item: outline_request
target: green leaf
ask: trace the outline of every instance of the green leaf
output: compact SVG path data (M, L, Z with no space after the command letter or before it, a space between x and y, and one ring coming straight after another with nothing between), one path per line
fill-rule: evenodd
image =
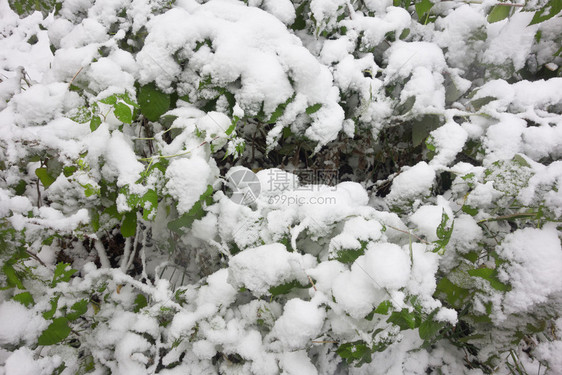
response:
M143 219L146 220L152 220L155 218L149 219L152 215L153 217L152 212L153 212L157 209L158 205L158 195L155 190L151 189L150 189L143 195L142 199L143 207ZM145 208L146 201L150 203L150 208Z
M296 95L293 95L285 102L278 105L276 109L272 114L270 118L267 122L270 124L275 123L278 119L278 118L282 116L288 104L292 102L294 100L295 96ZM308 110L307 108L307 112L308 114Z
M413 120L412 125L412 142L414 147L421 145L429 135L431 131L435 130L441 126L441 118L437 115L426 115L418 119Z
M544 7L537 11L534 16L529 25L531 25L543 22L553 17L559 13L562 9L562 0L551 0L546 3Z
M72 321L78 319L78 318L86 313L88 308L88 300L86 299L82 299L82 300L75 303L71 306L72 312L68 313L65 317L70 321Z
M422 0L421 2L417 2L415 5L415 9L419 20L422 20L423 16L432 8L434 4L431 1L427 0Z
M322 104L320 103L318 103L311 106L310 106L305 110L306 114L310 115L318 111L322 106Z
M38 339L38 344L46 346L47 345L52 345L60 342L67 338L71 331L71 329L68 324L68 319L64 317L60 317L55 319L41 334Z
M126 104L121 102L114 105L114 114L117 119L124 123L128 124L132 123L132 113L131 108Z
M120 98L126 103L135 108L140 108L138 104L136 103L130 98L128 93L118 95L119 99Z
M24 194L26 189L27 183L23 179L18 182L14 189L16 195L20 196Z
M416 96L409 96L403 103L399 104L396 108L396 112L400 115L406 114L407 113L412 109L414 105L416 100Z
M447 244L448 244L454 228L454 220L449 228L447 225L449 220L448 216L443 209L441 222L436 230L436 234L439 239L433 243L437 245L433 251L437 253L442 254Z
M43 312L43 314L42 314L45 319L51 319L54 315L56 313L59 297L60 299L60 296L56 296L50 300L51 309L47 311Z
M345 360L348 364L352 364L353 362L357 361L356 366L358 367L365 363L370 363L372 359L372 354L371 350L364 341L360 340L358 341L341 344L336 351L337 354Z
M40 180L42 184L45 188L47 188L55 181L54 177L50 175L46 167L40 167L35 170L35 173Z
M365 248L363 247L359 249L347 249L339 250L335 253L337 254L335 258L337 260L343 263L347 263L348 264L352 263L360 256L364 255L364 252Z
M501 5L497 5L495 6L494 6L489 14L487 19L489 23L494 23L502 20L508 17L511 10L511 6Z
M99 101L102 103L110 105L115 105L117 102L117 97L114 95L112 95L108 97L101 100Z
M446 324L442 322L437 322L433 320L432 315L434 314L430 314L430 316L420 324L419 329L419 334L420 338L424 340L428 340L434 338L438 333Z
M76 172L77 168L76 166L67 166L63 167L63 173L65 177L69 177Z
M183 228L189 228L195 220L201 219L206 213L203 209L203 203L210 204L212 199L213 189L212 185L208 185L207 189L200 197L199 201L197 201L189 211L185 213L177 219L169 222L168 221L167 228L179 234L183 234Z
M54 271L53 279L51 285L53 287L57 285L58 283L63 282L68 282L73 274L77 272L77 270L71 268L70 264L60 262L62 263L58 263Z
M386 300L382 302L381 302L377 308L375 309L375 313L384 315L388 314L390 307L392 307L392 303L390 301Z
M462 211L472 216L476 216L478 214L479 210L468 205L463 205L462 207Z
M410 312L406 307L400 311L394 311L387 320L387 322L398 326L401 330L414 329L419 325L414 314Z
M18 302L24 305L29 308L29 307L34 305L35 303L33 297L30 292L24 292L16 295L12 297L13 300Z
M478 277L482 278L486 280L490 283L491 287L499 291L505 292L511 289L509 285L502 282L497 278L498 273L496 269L492 269L484 267L485 268L480 268L468 270L468 274L474 277Z
M137 220L137 214L135 210L127 212L124 216L124 218L121 227L121 234L125 237L130 237L134 236L136 232Z
M92 208L89 210L90 218L90 224L92 228L93 232L97 232L99 230L100 226L100 221L99 223L100 217L98 210L96 208Z
M469 295L469 290L460 287L454 284L448 279L444 277L438 283L436 289L436 296L441 294L445 295L445 299L450 306L456 309L464 308L465 301Z
M146 297L142 294L138 294L134 301L134 305L133 312L137 313L143 308L147 306L148 304Z
M91 120L90 121L90 128L93 133L99 126L100 126L102 122L100 117L98 116L93 116Z
M171 103L171 99L170 95L164 93L159 90L154 83L150 83L150 84L143 86L138 90L137 99L142 114L150 121L157 121L169 108Z
M497 100L497 98L490 96L487 96L476 99L475 99L470 102L476 111L479 111L482 107L495 100Z
M297 280L292 280L294 281L289 282L276 286L271 287L269 288L269 292L272 296L276 296L289 293L293 288L306 288L310 285L304 285L300 284Z

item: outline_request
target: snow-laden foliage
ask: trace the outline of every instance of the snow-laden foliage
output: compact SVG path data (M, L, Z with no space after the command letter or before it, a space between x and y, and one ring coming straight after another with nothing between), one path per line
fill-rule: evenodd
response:
M562 214L562 22L560 1L496 2L416 1L290 0L8 0L0 6L0 374L405 374L562 373L562 297L560 225Z

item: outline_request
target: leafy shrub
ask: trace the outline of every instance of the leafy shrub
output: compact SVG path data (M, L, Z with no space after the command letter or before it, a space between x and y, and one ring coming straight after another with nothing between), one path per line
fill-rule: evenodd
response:
M21 363L28 363L30 373L82 374L91 373L413 373L560 373L560 310L562 255L560 242L562 93L559 1L530 1L525 4L412 1L277 0L235 1L94 0L41 2L11 1L2 7L0 106L0 285L0 342L5 373L18 373ZM260 193L242 205L237 198L257 188ZM245 176L232 187L234 173Z

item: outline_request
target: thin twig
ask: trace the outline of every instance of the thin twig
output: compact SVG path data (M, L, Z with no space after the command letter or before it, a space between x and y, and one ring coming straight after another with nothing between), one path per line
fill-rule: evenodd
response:
M328 343L332 343L337 344L338 342L339 341L327 340L313 340L312 343L321 344Z
M72 78L70 82L69 81L69 86L72 85L73 82L78 75L83 69L83 67L81 67L75 74Z
M427 241L412 233L395 227L389 225L385 225L388 227L392 229L396 230L414 237L415 238L419 241L425 244L429 245L430 243Z
M307 276L312 286L315 291L318 291L312 279L308 274Z
M42 266L47 267L47 265L39 258L37 254L30 252L32 251L26 250L26 253L34 259L38 261Z

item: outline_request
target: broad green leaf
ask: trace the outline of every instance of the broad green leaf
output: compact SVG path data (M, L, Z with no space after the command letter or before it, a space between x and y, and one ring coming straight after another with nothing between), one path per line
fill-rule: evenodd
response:
M551 0L546 3L544 7L537 11L534 16L529 25L531 25L543 22L553 17L559 13L562 9L562 0Z
M22 281L20 277L16 271L13 267L13 265L6 262L2 268L2 271L6 278L7 282L7 287L16 287L19 289L25 289L25 288Z
M306 108L306 114L310 115L318 111L322 106L322 104L320 103L316 103L318 104L315 104Z
M492 23L500 21L508 17L511 10L511 6L501 5L497 5L495 6L494 6L489 14L487 19L489 23Z
M370 363L372 359L372 353L370 349L364 341L360 340L358 341L341 344L336 351L337 354L345 360L348 364L352 364L353 362L358 361L355 365L359 366L365 363Z
M148 304L146 297L142 294L138 294L134 301L134 305L133 312L137 313L143 308L147 306Z
M110 105L115 105L117 102L117 97L114 95L112 95L108 97L101 100L99 101L102 103Z
M46 167L40 167L35 170L35 173L40 180L42 184L45 188L48 188L56 179L52 176L51 175Z
M126 103L130 105L135 108L140 108L138 104L136 103L130 98L128 93L124 93L126 94L121 94L117 96L120 98Z
M407 113L412 109L414 105L416 100L416 96L409 96L403 103L399 104L396 108L396 112L400 115L406 114Z
M154 83L150 83L150 84L140 87L137 96L137 100L142 114L150 121L157 121L169 108L171 103L171 99L170 95L164 93L159 90Z
M137 214L135 210L127 212L124 216L124 218L121 227L121 234L125 237L130 237L134 236L136 232L137 220Z
M415 5L415 9L419 20L422 20L423 16L432 8L434 4L431 1L427 0L423 0L421 1L416 3Z
M21 179L18 183L14 188L15 194L19 196L23 195L25 192L27 184L25 180Z
M435 130L441 126L441 118L437 115L426 115L418 119L413 120L412 125L412 142L414 147L421 145L429 135L431 131Z
M462 207L462 211L472 216L476 216L478 214L479 210L468 205L463 205Z
M456 309L459 309L464 307L465 302L469 295L469 290L460 287L454 284L448 279L444 277L438 282L435 295L445 294L445 299L450 306Z
M100 126L102 122L100 117L98 116L93 116L90 122L90 130L93 132Z
M75 303L71 306L71 312L66 314L66 318L70 321L72 321L78 319L78 318L86 313L88 308L88 300L86 299L82 299L82 300Z
M69 177L76 172L77 168L76 166L65 166L63 169L63 173L65 177Z
M306 288L309 286L300 284L297 280L292 280L294 281L289 282L276 286L271 287L269 288L269 292L272 296L276 296L289 293L293 288Z
M390 301L386 300L382 302L381 302L377 308L375 309L375 313L384 315L388 314L388 312L392 304Z
M345 263L349 264L354 262L359 256L364 255L364 248L359 248L361 249L345 249L336 251L336 255L335 259L343 263Z
M421 339L426 340L432 339L445 325L445 323L441 322L434 321L431 315L427 319L422 322L419 327L419 335Z
M411 313L406 307L400 311L394 311L387 320L387 322L398 326L402 330L412 329L416 328L419 324L416 319L413 313Z
M121 102L114 105L114 114L117 119L124 123L128 124L132 123L132 113L131 108L126 104Z
M476 111L479 111L482 107L491 102L495 100L497 100L497 98L490 96L487 96L476 99L475 99L470 102L473 107Z
M497 270L483 267L485 268L479 268L471 270L468 270L468 274L474 277L478 277L482 278L486 280L490 283L491 287L499 291L505 292L511 289L509 285L502 282L497 278Z
M38 344L46 346L47 345L52 345L60 342L67 338L71 331L71 329L68 324L68 319L64 317L60 317L55 319L41 334L38 339Z
M24 305L29 308L29 307L34 305L35 303L33 297L30 292L24 292L16 295L12 297L13 300L18 302Z
M51 285L53 287L57 285L58 283L63 282L68 282L73 274L77 272L77 270L71 268L70 264L61 262L56 265L54 272L53 279Z

